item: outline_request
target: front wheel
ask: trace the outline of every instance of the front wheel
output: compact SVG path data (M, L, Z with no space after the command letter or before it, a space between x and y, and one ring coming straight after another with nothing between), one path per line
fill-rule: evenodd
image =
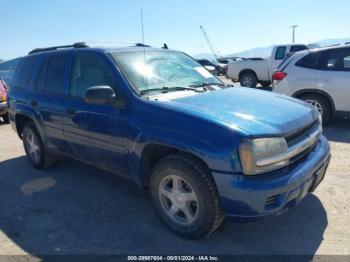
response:
M195 160L189 156L181 154L177 154L165 158L159 161L152 174L150 184L150 192L156 211L165 225L171 230L180 235L186 238L193 239L200 238L214 232L221 224L224 218L215 184L212 178L207 170Z

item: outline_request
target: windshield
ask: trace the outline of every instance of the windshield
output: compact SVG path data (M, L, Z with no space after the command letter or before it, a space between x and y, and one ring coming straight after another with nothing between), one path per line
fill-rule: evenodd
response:
M177 87L183 87L198 86L207 84L222 85L222 82L212 75L203 67L190 57L183 53L174 51L152 51L140 49L140 51L112 52L110 53L116 63L139 94L144 94L148 93L147 90L154 90L160 92L165 88L168 90L176 91L185 90L182 88L174 88Z

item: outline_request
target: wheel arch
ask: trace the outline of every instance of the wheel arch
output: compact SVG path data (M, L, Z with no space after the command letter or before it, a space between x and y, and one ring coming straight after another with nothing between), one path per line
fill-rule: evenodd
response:
M295 98L299 98L303 95L308 94L315 94L323 96L325 98L329 101L331 108L331 112L332 114L336 110L334 102L331 96L326 92L322 90L316 89L304 89L296 92L291 96Z
M190 158L197 163L208 170L210 169L206 162L196 154L185 149L176 147L172 145L167 145L153 142L148 144L144 147L142 151L139 166L140 164L139 171L138 182L140 186L144 189L148 188L150 178L152 173L152 171L157 162L166 157L171 155L180 153Z
M247 68L249 69L244 69L240 71L239 76L239 81L241 77L241 76L246 73L250 73L254 74L258 81L259 81L258 78L257 74L256 73L253 69Z

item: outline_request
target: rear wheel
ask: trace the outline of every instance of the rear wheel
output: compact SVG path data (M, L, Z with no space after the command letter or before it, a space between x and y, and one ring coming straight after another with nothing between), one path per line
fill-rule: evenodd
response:
M51 167L55 162L55 156L49 153L44 144L42 139L39 134L34 124L32 123L27 123L23 130L23 143L26 154L28 159L32 166L38 169L43 169Z
M169 229L182 236L191 239L201 238L215 231L222 223L224 218L215 184L209 173L209 171L189 156L182 154L177 154L165 158L159 161L152 174L150 184L150 194L156 210L162 221Z
M267 81L263 81L259 83L265 88L270 87L271 83L272 82Z
M257 77L252 73L243 73L240 77L240 85L244 87L256 88L258 81Z
M9 123L9 117L7 112L6 114L2 116L3 119L5 123Z
M303 95L299 98L309 103L315 107L315 108L320 114L322 118L323 123L327 123L329 120L331 116L331 106L328 100L323 96L316 94L307 94Z

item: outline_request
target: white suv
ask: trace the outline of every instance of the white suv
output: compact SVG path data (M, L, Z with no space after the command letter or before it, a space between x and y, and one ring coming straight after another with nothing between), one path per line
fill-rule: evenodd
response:
M324 122L327 122L335 111L350 112L350 45L343 45L339 46L310 50L299 52L295 54L281 63L273 75L273 91L298 98L308 102L314 105L320 113Z

